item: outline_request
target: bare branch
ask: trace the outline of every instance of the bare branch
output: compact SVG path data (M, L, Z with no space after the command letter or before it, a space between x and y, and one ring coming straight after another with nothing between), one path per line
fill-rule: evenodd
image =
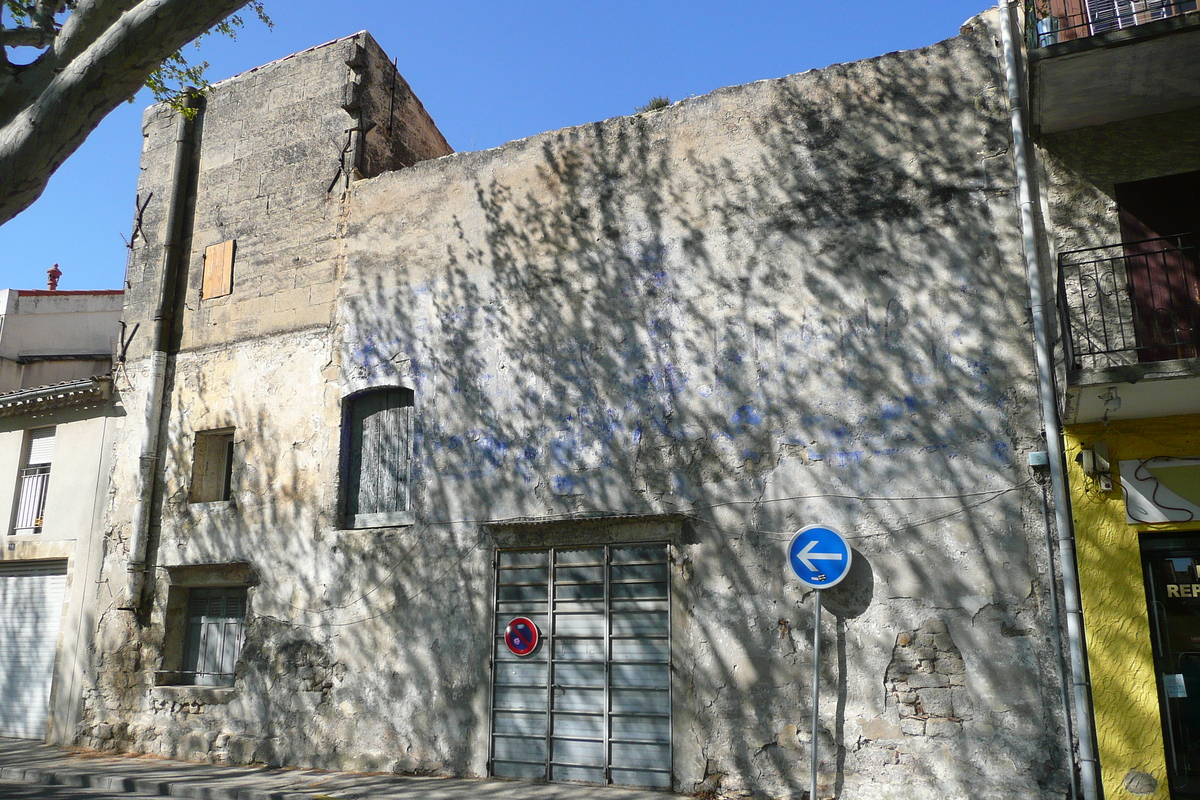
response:
M0 47L19 47L26 46L40 48L48 47L54 41L55 33L53 28L48 29L40 27L18 27L6 29L0 29Z

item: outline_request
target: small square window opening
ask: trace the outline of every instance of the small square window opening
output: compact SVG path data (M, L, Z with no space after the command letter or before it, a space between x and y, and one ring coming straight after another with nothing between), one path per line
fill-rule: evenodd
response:
M234 429L196 432L193 462L192 481L189 496L189 503L228 501L231 496L232 473L234 449Z

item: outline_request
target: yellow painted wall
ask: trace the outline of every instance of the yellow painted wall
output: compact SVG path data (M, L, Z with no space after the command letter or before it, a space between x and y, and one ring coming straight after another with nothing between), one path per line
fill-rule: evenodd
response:
M1156 798L1168 799L1167 774L1138 537L1144 531L1200 530L1200 522L1127 525L1123 495L1118 481L1112 493L1101 493L1095 480L1086 476L1074 459L1079 450L1104 440L1109 446L1115 481L1121 460L1161 456L1184 457L1200 456L1200 415L1072 426L1065 433L1077 545L1081 592L1097 728L1101 773L1107 800ZM1147 772L1160 781L1154 795L1133 795L1121 785L1130 769Z

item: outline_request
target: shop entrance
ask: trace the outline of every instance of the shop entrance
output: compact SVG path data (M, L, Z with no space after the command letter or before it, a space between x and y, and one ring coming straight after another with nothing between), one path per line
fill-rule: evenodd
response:
M1142 540L1142 551L1151 623L1151 631L1170 785L1173 798L1200 798L1200 532L1187 536Z

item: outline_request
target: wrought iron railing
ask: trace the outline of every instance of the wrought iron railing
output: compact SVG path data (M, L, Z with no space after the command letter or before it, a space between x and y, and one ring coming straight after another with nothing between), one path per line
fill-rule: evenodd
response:
M1200 234L1187 234L1076 250L1060 254L1058 297L1064 355L1068 369L1101 368L1184 358L1196 358L1200 349Z
M1027 3L1029 26L1030 47L1043 47L1058 43L1130 28L1197 10L1197 0L1035 0Z
M40 532L42 528L50 471L50 465L38 465L21 470L17 516L13 527L16 532Z

